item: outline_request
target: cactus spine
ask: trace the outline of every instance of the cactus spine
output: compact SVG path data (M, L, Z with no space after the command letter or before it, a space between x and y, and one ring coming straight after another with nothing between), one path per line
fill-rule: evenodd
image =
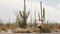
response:
M23 19L22 24L23 22L23 27L24 29L27 24L27 19L29 15L30 12L29 11L27 16L26 11L26 4L25 0L24 1L24 10L22 15L21 11L19 11L22 18Z

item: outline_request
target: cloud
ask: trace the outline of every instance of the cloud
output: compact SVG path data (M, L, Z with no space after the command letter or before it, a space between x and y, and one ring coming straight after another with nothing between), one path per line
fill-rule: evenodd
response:
M51 6L45 6L46 10L46 20L48 20L60 22L60 15L59 17L60 13L60 9L58 8L60 8L59 4L60 6L60 2L58 5L57 3L55 7Z

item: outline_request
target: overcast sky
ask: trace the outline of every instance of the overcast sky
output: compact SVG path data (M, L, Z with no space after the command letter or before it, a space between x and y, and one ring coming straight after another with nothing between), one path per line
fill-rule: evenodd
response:
M43 5L45 7L45 14L47 14L45 15L46 16L46 19L45 19L47 21L47 20L50 20L50 21L56 21L56 22L60 22L60 0L26 0L27 12L28 10L31 11L32 17L34 15L34 9L36 12L39 12L40 9L39 7L41 6L39 5L40 1L42 1ZM10 21L8 20L10 18L11 22L15 21L15 19L16 17L15 17L15 13L18 12L18 10L20 10L23 11L23 3L24 1L23 0L0 0L0 20L3 20L4 22ZM17 10L17 9L19 9Z

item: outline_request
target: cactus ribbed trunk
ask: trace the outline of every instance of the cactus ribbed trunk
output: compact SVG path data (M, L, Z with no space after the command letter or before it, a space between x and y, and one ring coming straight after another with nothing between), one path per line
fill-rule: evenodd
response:
M24 7L23 16L24 14L23 21L23 25L26 26L27 24L26 20L27 22L26 13L26 4L25 0L24 1ZM25 28L25 27L24 26L24 28Z

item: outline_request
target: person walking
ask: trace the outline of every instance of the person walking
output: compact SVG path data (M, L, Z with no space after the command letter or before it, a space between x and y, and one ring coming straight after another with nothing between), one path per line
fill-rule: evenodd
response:
M39 32L41 33L41 25L42 25L40 20L39 19L37 23L38 23Z

